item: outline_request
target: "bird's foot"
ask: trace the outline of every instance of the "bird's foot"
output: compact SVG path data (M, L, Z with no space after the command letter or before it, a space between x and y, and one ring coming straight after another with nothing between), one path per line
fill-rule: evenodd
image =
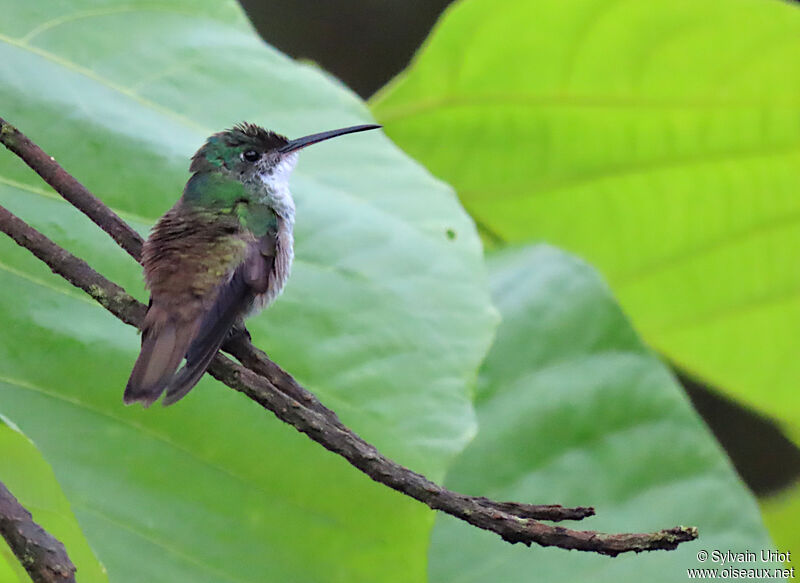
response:
M228 340L236 341L237 340L244 340L251 343L252 338L244 323L240 322L233 325L228 334Z

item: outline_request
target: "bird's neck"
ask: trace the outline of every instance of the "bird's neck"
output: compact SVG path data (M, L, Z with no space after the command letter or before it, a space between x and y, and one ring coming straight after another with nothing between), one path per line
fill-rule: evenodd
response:
M253 175L249 180L244 182L244 186L252 200L256 201L269 207L279 217L285 222L293 225L295 218L295 204L289 188L288 178L291 171L292 165L281 164L272 169L270 173Z
M288 182L284 180L262 180L258 178L243 182L219 172L199 172L191 177L185 189L182 203L185 210L192 214L196 213L222 219L226 216L237 217L242 228L252 232L257 236L263 236L268 230L276 230L280 222L281 229L292 232L295 219L295 205L288 187Z
M296 209L293 199L289 190L288 185L284 184L277 188L273 189L268 189L264 199L264 201L282 221L292 226L294 226Z

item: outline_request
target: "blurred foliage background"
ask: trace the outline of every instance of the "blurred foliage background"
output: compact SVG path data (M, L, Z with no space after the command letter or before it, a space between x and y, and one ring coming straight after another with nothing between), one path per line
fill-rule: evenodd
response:
M800 505L800 430L798 352L798 241L798 85L797 9L788 2L729 2L679 3L661 7L625 2L604 6L580 1L536 10L532 1L483 8L475 1L442 27L410 74L377 103L378 118L402 147L452 185L481 228L489 249L517 241L546 240L574 250L602 269L642 333L673 367L695 406L731 458L744 481L763 500L778 536L797 544L782 512ZM242 1L262 36L289 54L317 62L368 99L407 64L449 2L303 1L291 4ZM589 100L634 93L632 102L595 107ZM657 102L677 104L658 115L639 109L658 106ZM559 139L577 144L575 157L554 151L565 146ZM513 111L533 95L539 110ZM708 168L682 176L681 165L705 164ZM604 174L622 168L620 181L603 181ZM585 181L585 190L560 186L564 182ZM660 171L665 156L675 168Z
M342 80L367 100L390 79L408 65L414 53L424 41L439 15L452 2L448 1L409 1L337 0L326 2L315 0L299 0L290 4L278 2L245 0L242 4L258 30L267 41L293 57L312 60ZM698 409L732 457L739 472L756 493L767 494L780 490L800 476L800 451L787 439L772 417L758 414L738 401L728 399L722 390L693 378L678 365L682 383ZM777 39L778 49L765 57L770 60L790 59L791 51ZM787 81L786 88L790 92L795 88ZM421 155L417 157L424 163L427 157Z
M0 475L42 523L60 534L88 579L146 582L154 569L175 581L492 581L535 570L546 580L674 581L682 578L699 548L755 549L773 546L760 521L765 516L777 549L796 550L800 516L797 383L798 273L793 267L800 239L798 185L800 21L797 8L779 0L717 0L705 2L510 1L463 0L447 9L448 2L350 1L242 2L264 41L312 66L299 65L259 42L236 3L214 1L23 3L6 0L0 30L0 114L17 124L142 232L173 202L186 178L186 160L206 135L245 118L294 135L376 118L394 143L454 189L455 193L379 136L305 153L292 183L300 211L297 265L285 297L250 326L255 340L362 434L395 459L467 493L538 502L596 505L600 515L585 528L635 531L697 523L703 538L679 551L609 559L547 549L517 548L433 513L371 481L207 379L182 406L159 412L121 408L119 394L136 352L136 337L4 238L0 243L0 320L8 331L0 343L0 413L6 416ZM19 162L5 152L0 158L0 202L142 297L139 269L86 221L51 193ZM0 578L25 580L6 551L0 555ZM727 457L761 503L761 514ZM368 104L346 91L334 77L352 87Z
M587 245L577 246L580 254L596 260L590 247L606 245L609 253L618 256L630 252L623 249L642 245L645 237L656 238L655 243L666 256L673 242L687 236L687 232L700 232L714 227L715 223L729 221L729 215L757 213L756 206L768 205L782 197L791 199L788 207L776 205L769 216L758 217L748 229L757 230L786 231L786 237L766 246L756 247L751 265L737 265L745 260L739 247L733 251L740 255L727 264L727 259L716 258L715 263L722 266L724 274L705 270L709 267L703 264L695 271L678 271L672 281L657 281L664 295L672 295L676 286L687 287L687 294L676 298L676 302L689 305L697 301L704 288L714 286L734 290L745 285L744 280L752 280L753 285L784 285L786 290L779 291L791 307L782 314L767 315L765 332L754 337L752 326L760 326L752 321L740 326L742 336L731 340L723 339L724 333L717 334L715 344L724 344L730 358L745 361L749 367L756 369L757 384L737 393L743 373L730 360L723 363L728 375L699 374L704 367L691 362L694 356L684 358L662 351L665 358L672 363L688 395L733 460L739 473L754 492L765 497L786 491L800 478L800 451L786 433L797 431L797 415L781 415L797 408L798 376L792 371L797 359L783 355L796 353L798 348L796 309L790 305L798 290L797 271L790 268L798 250L796 243L797 230L796 205L800 191L800 174L797 170L797 121L798 93L796 76L780 77L797 54L796 31L797 8L780 11L779 2L740 2L732 0L691 7L681 3L659 9L645 8L636 23L625 12L632 7L632 3L621 3L614 8L587 10L587 3L579 2L559 7L560 12L576 11L573 19L581 22L577 35L585 35L596 21L619 19L619 28L609 28L608 35L622 35L625 27L641 26L648 21L669 21L672 13L672 23L660 27L675 27L666 33L665 42L676 42L684 32L680 27L695 27L701 22L707 22L707 30L716 31L718 38L705 39L687 47L688 53L678 56L687 69L682 74L673 70L662 73L668 83L679 85L683 78L696 83L689 93L679 88L664 97L675 99L693 95L709 95L709 88L697 83L703 70L693 71L692 60L697 57L696 49L705 43L717 60L726 61L724 70L732 79L736 78L737 65L741 62L743 71L738 82L727 79L724 88L733 104L762 96L765 112L784 109L787 116L784 120L788 130L785 141L773 143L753 137L751 147L756 154L771 155L773 147L786 148L783 164L789 171L775 182L757 183L747 182L738 189L727 189L726 185L716 186L718 193L685 192L686 202L677 191L665 197L649 184L645 187L653 189L653 208L637 212L647 213L650 217L634 216L628 220L638 223L639 229L622 242L623 233L612 230L603 236L607 241L599 241L593 229L587 234L594 239ZM405 68L434 25L438 16L451 2L347 1L322 2L310 0L301 0L289 6L283 3L244 0L242 4L263 36L270 42L291 55L312 60L344 81L365 98L369 98L393 76ZM401 129L395 129L391 115L377 117L388 125L390 133L419 160L427 165L438 175L456 185L462 199L478 221L484 218L484 213L475 210L470 185L460 186L455 176L467 165L485 181L476 186L486 192L486 206L495 206L497 192L504 192L511 188L521 192L527 187L533 196L542 188L551 177L535 176L537 170L532 168L530 175L523 175L529 184L508 184L508 180L521 180L515 176L509 178L500 174L511 174L508 167L496 170L497 162L487 150L495 149L499 155L509 157L509 152L497 147L506 138L516 146L521 134L535 148L552 146L552 142L544 142L540 135L532 135L533 129L519 131L519 119L497 107L493 111L485 107L474 115L483 115L485 122L476 124L453 118L446 126L430 116L422 120L427 134L417 138L419 145L397 137ZM468 77L464 70L470 62L479 60L489 51L482 43L507 46L499 50L496 62L478 64L479 70L473 73L475 83L486 93L509 94L509 86L521 92L520 79L524 77L538 78L546 75L553 66L557 46L574 46L584 42L580 37L564 39L551 29L553 21L543 21L540 13L521 14L517 7L525 2L502 7L512 14L506 19L491 16L492 9L476 9L474 18L494 21L495 36L490 33L481 40L479 23L472 23L469 31L458 31L461 54L446 54L431 75L440 79L453 69L461 67L460 75ZM569 245L569 240L555 231L581 230L573 225L582 219L581 212L562 212L556 219L548 206L532 207L531 216L520 214L520 200L511 203L520 225L519 235L498 239L495 230L484 233L489 248L504 244L509 239L540 239ZM592 129L578 128L569 138L579 143L580 150L612 149L613 127L621 125L619 118L601 122L598 136L591 135ZM618 91L625 88L620 80L610 77L613 69L625 69L625 59L640 59L639 55L624 44L614 54L597 47L595 54L606 61L607 68L595 73L606 77L607 89ZM599 209L589 208L585 214L600 214L599 234L604 226L619 225L621 213L615 208L609 212L600 209L613 205L639 205L631 193L622 191L618 201L611 201L604 192L597 195ZM477 159L473 161L461 153L453 155L453 169L436 168L437 151L453 149L453 142L462 144L471 140L487 140L488 145L475 145ZM765 261L774 263L776 270L786 272L786 283L765 283L772 275L757 272L757 265ZM750 39L737 39L735 48L726 45L730 40L725 34L736 37L750 20L765 28L756 34L749 32ZM719 236L709 237L712 244L737 246L749 233L734 232L718 243ZM663 233L648 233L653 227L653 218L662 213L674 214ZM772 83L766 88L753 72L757 67L762 70L772 69ZM694 136L695 140L712 139L703 133L711 130L709 117L700 113L701 123L709 123ZM733 115L726 122L730 126L731 141L749 130L729 123L737 117ZM434 78L427 77L418 81L429 86L431 95L441 94ZM708 300L711 309L726 310L724 298L713 297ZM534 159L552 157L552 153L535 151L530 157L530 164L541 164ZM649 289L641 291L645 302L651 301L659 292ZM690 242L683 245L683 252L690 254L702 243ZM713 166L710 171L722 174L722 180L729 180L730 171ZM767 13L770 9L785 16L769 23ZM754 301L768 304L770 300L763 289ZM542 94L547 92L547 82L531 82ZM586 126L599 123L586 118L569 122ZM752 107L740 114L739 119L759 112L759 107ZM714 152L694 152L697 160L713 157ZM783 384L788 404L774 394ZM752 172L748 167L749 160L734 160L746 172ZM569 88L560 87L565 103L569 98ZM775 337L779 328L785 329L785 341ZM591 54L594 48L586 41L587 46L580 47L583 52ZM722 99L716 106L721 110L730 106ZM495 76L486 71L490 64L497 67ZM602 271L608 277L613 275L613 265ZM458 89L450 86L448 97L453 98ZM686 14L686 22L681 23L675 14ZM440 137L443 132L457 133L455 137ZM655 139L674 139L657 129L663 136ZM634 322L638 323L639 312L633 311ZM592 110L587 116L606 115ZM630 132L630 127L623 127L617 133ZM593 38L594 43L605 43L603 38ZM703 183L699 190L709 189L709 184ZM658 29L640 35L658 34ZM783 125L784 121L776 119L774 124ZM581 171L572 163L572 172ZM579 204L586 204L586 199L577 199ZM562 14L561 21L572 20ZM510 43L503 35L515 39ZM722 67L716 61L712 67ZM719 83L719 78L707 83ZM596 37L603 33L593 31ZM713 102L703 106L714 107ZM645 75L638 69L635 74ZM713 195L714 201L706 202ZM696 352L703 350L689 347ZM439 46L447 41L439 40ZM796 73L797 67L789 67ZM566 205L576 204L569 200ZM664 188L675 188L669 184Z

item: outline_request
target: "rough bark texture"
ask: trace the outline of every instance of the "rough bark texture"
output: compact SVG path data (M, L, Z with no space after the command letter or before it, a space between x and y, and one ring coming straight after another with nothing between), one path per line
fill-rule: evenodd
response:
M34 522L30 513L15 498L2 482L0 482L0 534L7 542L12 551L35 583L64 583L75 582L75 567L69 558L63 544Z

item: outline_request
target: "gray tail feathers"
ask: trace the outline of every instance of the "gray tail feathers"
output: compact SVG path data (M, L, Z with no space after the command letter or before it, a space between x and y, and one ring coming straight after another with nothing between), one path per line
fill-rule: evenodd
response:
M237 272L227 287L221 291L214 305L206 315L199 327L198 333L191 343L186 354L186 364L169 384L163 402L165 406L175 403L186 395L200 380L224 341L228 336L235 323L240 320L241 306L252 301L252 297L248 294L246 286Z
M165 406L171 405L181 399L199 382L213 358L216 354L222 342L221 340L213 349L204 353L202 360L190 362L187 359L187 363L169 383L166 393L162 403Z
M143 332L141 350L127 384L123 398L125 404L139 402L146 407L155 402L170 383L188 348L197 328L197 323L178 322L156 307L151 307L147 315Z

